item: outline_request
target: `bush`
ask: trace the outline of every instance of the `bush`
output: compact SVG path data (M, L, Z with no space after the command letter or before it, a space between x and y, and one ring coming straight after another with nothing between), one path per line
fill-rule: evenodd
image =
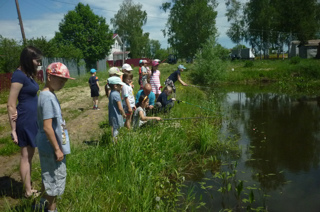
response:
M296 56L294 57L292 57L289 62L290 64L294 64L295 65L300 63L301 59L300 57Z
M197 61L195 65L194 71L191 76L193 81L198 84L208 85L216 82L220 80L224 77L225 69L226 71L227 62L222 59L228 57L228 50L224 48L216 42L215 37L212 37L204 44L202 49L196 54Z
M254 65L253 61L249 60L251 61L246 61L244 65L245 68L253 67Z

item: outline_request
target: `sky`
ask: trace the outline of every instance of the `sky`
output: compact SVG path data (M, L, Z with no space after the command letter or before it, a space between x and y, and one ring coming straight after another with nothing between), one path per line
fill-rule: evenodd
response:
M42 36L49 40L54 37L56 31L58 31L59 25L67 12L74 9L76 5L80 2L84 4L89 4L94 13L105 18L108 25L112 28L110 21L118 11L122 2L122 0L68 0L19 0L20 13L22 17L25 34L27 39L42 37ZM168 13L164 13L160 8L161 4L169 0L135 0L132 2L142 4L142 10L146 11L148 16L146 25L143 28L144 32L150 32L149 39L159 40L161 44L161 48L168 48L167 38L164 37L161 30L164 29L167 21ZM7 38L15 39L20 41L22 39L17 12L16 5L14 0L0 0L0 35ZM221 45L227 48L233 48L235 45L226 35L229 25L225 16L225 0L216 0L219 4L216 10L218 13L216 20L216 25L219 34L218 41Z

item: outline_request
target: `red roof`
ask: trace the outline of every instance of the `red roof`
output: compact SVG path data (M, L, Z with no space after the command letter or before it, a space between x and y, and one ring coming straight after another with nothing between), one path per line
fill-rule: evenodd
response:
M119 35L117 34L113 34L113 38L114 38Z

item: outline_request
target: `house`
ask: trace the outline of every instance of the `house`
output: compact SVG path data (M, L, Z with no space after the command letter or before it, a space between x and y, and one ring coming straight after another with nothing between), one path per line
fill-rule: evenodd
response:
M293 57L298 56L302 58L314 58L316 57L318 48L320 43L320 39L316 40L308 40L305 44L301 44L301 42L299 41L292 41L290 46L289 57Z
M117 34L113 34L113 37L114 43L112 46L110 54L106 57L107 63L108 61L109 66L122 66L123 62L124 59L125 61L128 57L129 51L124 51L123 53L122 46L123 48L123 43L119 35Z

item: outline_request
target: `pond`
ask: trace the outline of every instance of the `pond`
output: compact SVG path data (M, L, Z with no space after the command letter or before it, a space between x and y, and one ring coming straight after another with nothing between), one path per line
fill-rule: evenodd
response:
M298 101L289 95L272 93L253 92L227 92L222 95L221 105L223 112L221 135L228 137L237 137L241 153L239 158L227 161L222 165L218 173L214 171L207 171L201 179L190 180L186 182L186 187L183 192L192 196L198 205L204 205L195 210L200 211L216 211L227 209L234 211L245 211L250 207L256 209L263 206L269 211L320 211L320 170L319 166L320 144L320 107L314 99L305 99Z

